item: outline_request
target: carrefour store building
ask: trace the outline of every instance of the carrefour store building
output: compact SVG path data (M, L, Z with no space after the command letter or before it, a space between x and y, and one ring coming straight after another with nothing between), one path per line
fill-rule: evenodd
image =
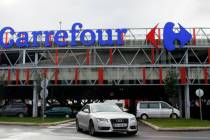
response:
M11 27L5 27L1 29L0 36L0 62L1 100L23 99L21 100L29 99L33 101L33 105L37 105L40 89L40 84L43 79L47 79L49 83L47 88L49 92L47 100L56 100L63 104L67 104L69 100L85 100L126 99L126 103L133 104L138 100L167 100L170 96L165 91L165 87L167 75L171 72L175 73L175 84L177 88L177 105L182 111L184 116L188 118L193 115L193 111L197 109L195 103L198 97L195 94L196 89L201 88L204 92L202 103L208 108L210 97L208 93L209 92L210 40L210 28L188 28L181 25L176 29L173 23L169 22L162 28L157 25L153 28L134 28L112 29L85 29L81 23L75 23L68 30L44 31L36 31L18 32Z

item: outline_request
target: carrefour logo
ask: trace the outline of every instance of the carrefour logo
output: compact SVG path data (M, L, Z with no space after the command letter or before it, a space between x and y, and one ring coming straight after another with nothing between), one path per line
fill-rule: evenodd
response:
M52 46L51 41L52 41L52 39L56 46L60 47L71 46L92 46L96 43L96 41L99 46L111 46L115 44L117 45L121 45L123 44L122 35L124 35L127 33L127 29L114 29L116 30L108 29L104 30L100 29L95 30L87 29L82 30L83 26L82 23L74 23L69 31L64 30L52 31L43 31L21 32L15 32L15 30L11 27L5 27L0 30L0 46L5 49L7 49L15 46L15 47L19 48L28 47L42 47L40 46L50 47ZM113 40L113 34L117 36ZM106 38L103 38L105 34ZM43 44L41 43L39 42L43 42ZM9 40L8 38L9 35Z
M166 50L171 51L172 51L176 49L174 41L178 41L180 45L179 47L182 48L192 39L192 36L182 25L178 24L179 26L179 31L180 32L176 33L173 31L174 25L175 24L171 22L167 22L169 23L166 23L163 29L163 45ZM158 44L155 39L155 32L157 28L158 25L157 25L147 34L146 39L148 41L157 48L158 48Z

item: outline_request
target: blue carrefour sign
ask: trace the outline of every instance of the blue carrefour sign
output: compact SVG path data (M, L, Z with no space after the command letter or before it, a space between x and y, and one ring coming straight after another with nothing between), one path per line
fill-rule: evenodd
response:
M127 30L128 29L117 29L113 30L109 29L104 30L98 29L94 32L93 30L89 29L82 30L83 25L80 23L74 23L71 28L68 32L64 30L54 31L32 31L31 34L32 38L32 42L29 42L29 33L27 32L19 32L16 34L17 38L18 39L14 39L15 31L13 28L9 27L4 27L0 32L0 46L5 49L10 48L14 46L19 47L19 48L32 46L33 47L39 47L40 45L38 41L38 37L44 35L45 37L44 41L44 45L45 47L49 47L51 46L50 41L50 37L53 36L53 38L54 42L57 46L62 47L69 45L73 46L77 46L79 41L82 44L79 44L85 46L89 46L94 45L97 39L99 45L103 46L106 45L114 45L114 42L112 38L113 32L117 35L116 42L115 44L119 45L123 45L122 34L126 34ZM6 32L11 36L12 36L8 42L4 42L4 36ZM107 40L104 40L103 35L105 31L107 35ZM68 37L70 41L64 41L62 40L68 39ZM78 38L78 34L80 35L79 40L75 40ZM87 35L90 36L87 41ZM68 33L69 31L70 35Z
M180 32L176 33L173 31L174 23L170 22L169 22L165 24L164 29L163 38L164 46L168 51L172 51L175 50L175 47L174 43L176 40L179 41L180 45L179 47L181 48L185 45L192 39L192 35L183 27L179 24L178 23L179 27L179 31Z
M72 46L76 46L80 45L85 46L91 46L95 44L97 42L98 45L103 46L121 45L123 44L122 35L125 35L127 33L128 29L122 28L124 29L114 29L116 30L108 29L104 30L100 29L95 30L87 29L82 29L83 25L80 23L74 23L69 31L64 30L52 31L33 31L29 33L30 32L15 32L15 30L11 27L4 27L4 28L0 30L0 46L5 49L15 46L19 48L28 47L40 47L40 36L44 37L43 42L44 40L44 44L41 44L46 47L50 47L51 45L51 37L53 37L53 40L55 44L59 47L64 47L69 45ZM164 46L166 50L171 51L175 50L175 46L173 42L178 41L180 45L179 47L181 48L185 45L192 39L192 35L183 27L179 24L179 32L177 33L173 32L174 24L175 23L169 22L167 23L166 23L163 29L163 46ZM155 30L156 30L158 25L157 25L147 34L146 39L149 41L156 47L158 47L158 45L155 39ZM5 41L5 34L9 34L10 38L9 40ZM113 40L113 35L117 35L116 36L115 40ZM106 38L103 37L103 34L106 34ZM29 38L30 35L30 40ZM88 40L87 38L88 35Z
M191 32L190 34L184 27L179 24L178 23L179 27L179 32L177 33L175 33L173 29L174 29L174 23L170 22L167 22L164 27L163 30L163 45L166 50L171 51L175 50L176 49L175 45L175 41L178 41L180 45L179 48L185 47L183 46L186 45L192 38ZM155 39L155 30L156 30L158 25L157 25L152 29L151 30L148 34L147 33L146 39L152 43L152 45L153 45L157 48L158 48L158 44Z

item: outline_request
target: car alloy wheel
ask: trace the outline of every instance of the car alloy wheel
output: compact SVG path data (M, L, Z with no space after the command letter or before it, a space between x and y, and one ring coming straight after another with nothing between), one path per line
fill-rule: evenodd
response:
M89 126L89 134L93 136L95 135L95 130L94 125L92 121L90 121Z
M179 117L174 113L172 114L171 115L172 120L173 119L177 119Z
M148 119L148 116L145 114L144 114L140 117L144 120Z
M18 117L23 118L24 116L24 114L23 113L19 113L18 116Z

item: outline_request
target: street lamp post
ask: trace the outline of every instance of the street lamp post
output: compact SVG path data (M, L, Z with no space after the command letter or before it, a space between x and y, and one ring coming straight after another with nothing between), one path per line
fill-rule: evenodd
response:
M59 29L61 30L62 23L63 22L59 21Z

